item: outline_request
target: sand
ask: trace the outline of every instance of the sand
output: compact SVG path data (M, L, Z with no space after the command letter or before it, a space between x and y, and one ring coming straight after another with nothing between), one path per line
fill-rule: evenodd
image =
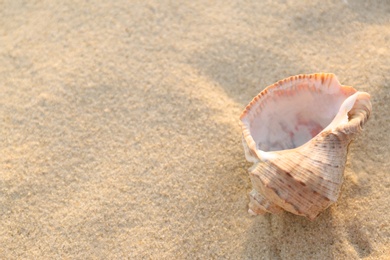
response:
M390 259L390 146L390 2L357 0L309 1L102 1L6 1L0 3L0 259L364 259ZM326 210L313 222L289 213L252 217L247 213L248 193L251 187L247 170L251 165L244 158L238 117L250 100L268 85L291 75L317 72L335 72L341 83L371 93L373 113L362 134L351 145L345 172L345 181L338 202Z

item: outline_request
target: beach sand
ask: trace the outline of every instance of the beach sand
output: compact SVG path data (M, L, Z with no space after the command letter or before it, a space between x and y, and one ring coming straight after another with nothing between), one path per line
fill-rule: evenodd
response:
M390 2L357 0L309 1L119 1L6 1L0 3L0 259L350 259L390 259L390 26ZM340 82L371 94L373 112L363 132L350 146L343 187L338 201L313 221L288 213L252 217L247 212L248 196L251 186L247 170L252 165L245 160L238 121L241 110L266 86L293 74L327 72L336 74Z

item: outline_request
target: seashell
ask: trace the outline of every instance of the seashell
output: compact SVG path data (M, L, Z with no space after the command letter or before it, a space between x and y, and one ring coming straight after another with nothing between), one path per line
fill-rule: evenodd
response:
M250 193L249 214L279 213L284 210L313 220L324 210L337 200L343 180L343 174L346 162L348 145L356 134L360 133L371 112L370 94L364 92L360 92L349 86L342 86L333 74L311 74L293 76L269 86L253 99L243 112L240 118L243 135L243 143L246 159L254 164L249 170L253 189Z

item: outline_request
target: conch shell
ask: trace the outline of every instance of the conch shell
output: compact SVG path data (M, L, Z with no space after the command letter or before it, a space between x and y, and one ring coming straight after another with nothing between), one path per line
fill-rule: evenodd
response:
M369 93L360 92L349 86L342 86L333 74L310 74L293 76L278 82L268 87L255 97L245 109L240 117L243 134L243 142L246 159L254 164L249 170L253 189L250 193L249 212L253 214L278 213L283 209L294 214L304 216L312 220L316 218L320 212L324 210L337 200L343 180L343 176L347 155L348 146L355 135L361 132L363 126L368 119L372 108Z

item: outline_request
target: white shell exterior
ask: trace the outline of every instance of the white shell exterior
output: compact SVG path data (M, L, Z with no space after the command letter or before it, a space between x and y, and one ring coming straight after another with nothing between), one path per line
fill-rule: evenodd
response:
M253 214L278 213L283 209L295 214L304 216L312 220L322 211L337 200L343 180L343 175L347 154L348 145L355 135L361 131L371 112L370 97L368 93L360 92L349 86L342 86L333 74L311 74L294 76L278 82L264 89L245 109L240 117L243 134L243 142L246 159L255 164L249 170L253 188L250 194L249 212Z

